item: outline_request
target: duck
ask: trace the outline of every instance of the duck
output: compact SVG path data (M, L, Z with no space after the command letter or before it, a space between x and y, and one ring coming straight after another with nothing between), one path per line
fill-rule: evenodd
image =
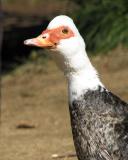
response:
M85 42L77 28L73 20L69 17L65 15L60 15L51 20L47 27L39 36L25 40L23 44L30 46L35 46L47 49L49 50L61 69L62 69L67 80L68 86L69 108L71 125L74 144L77 156L79 160L128 160L128 103L124 101L120 98L107 89L101 81L99 75L97 71L91 63L86 51L86 47Z

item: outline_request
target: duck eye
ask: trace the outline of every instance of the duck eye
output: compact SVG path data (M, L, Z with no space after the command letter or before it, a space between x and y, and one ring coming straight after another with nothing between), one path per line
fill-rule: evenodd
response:
M64 29L63 28L62 33L67 34L68 34L68 29Z

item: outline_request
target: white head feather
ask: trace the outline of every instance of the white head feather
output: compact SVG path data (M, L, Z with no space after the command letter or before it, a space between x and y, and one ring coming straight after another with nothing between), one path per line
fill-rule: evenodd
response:
M65 15L61 15L56 17L55 17L49 24L47 28L47 29L51 29L56 28L61 26L65 26L63 25L68 26L69 26L71 30L72 29L74 32L74 33L79 35L79 31L78 30L74 24L73 20L69 17Z
M92 65L91 64L86 52L85 47L85 43L79 32L74 23L72 19L67 16L63 15L62 15L55 17L49 24L47 28L47 29L51 29L56 28L62 26L68 26L73 32L75 36L67 39L61 39L57 47L54 51L59 53L60 54L56 54L57 55L59 56L59 61L63 61L63 67L65 73L66 71L66 75L68 79L69 88L70 102L75 99L79 97L89 89L94 90L96 90L97 89L99 85L103 86L99 79L96 71ZM54 58L57 59L57 57ZM54 55L52 56L55 56L55 54ZM61 56L61 60L60 58Z

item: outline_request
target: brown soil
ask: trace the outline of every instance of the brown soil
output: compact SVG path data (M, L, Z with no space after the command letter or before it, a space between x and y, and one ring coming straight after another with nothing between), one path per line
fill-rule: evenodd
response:
M33 62L29 62L18 68L14 71L3 77L2 84L2 110L1 117L0 150L0 160L48 160L52 159L50 155L58 153L61 154L66 153L70 153L74 152L70 123L69 110L68 112L67 88L65 79L62 72L58 69L53 61L51 59L47 60L38 60ZM128 100L128 70L127 72L128 64L128 51L120 47L107 56L97 56L92 58L92 61L95 65L97 69L102 76L102 80L109 89L121 97L125 100ZM74 160L77 158L69 158Z

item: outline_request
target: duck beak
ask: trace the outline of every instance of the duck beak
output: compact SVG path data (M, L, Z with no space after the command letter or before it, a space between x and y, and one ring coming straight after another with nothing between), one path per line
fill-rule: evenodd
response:
M42 35L39 36L35 38L29 39L28 39L24 41L24 44L30 46L35 46L43 48L55 48L55 44L51 42L50 41L49 39L42 37Z

